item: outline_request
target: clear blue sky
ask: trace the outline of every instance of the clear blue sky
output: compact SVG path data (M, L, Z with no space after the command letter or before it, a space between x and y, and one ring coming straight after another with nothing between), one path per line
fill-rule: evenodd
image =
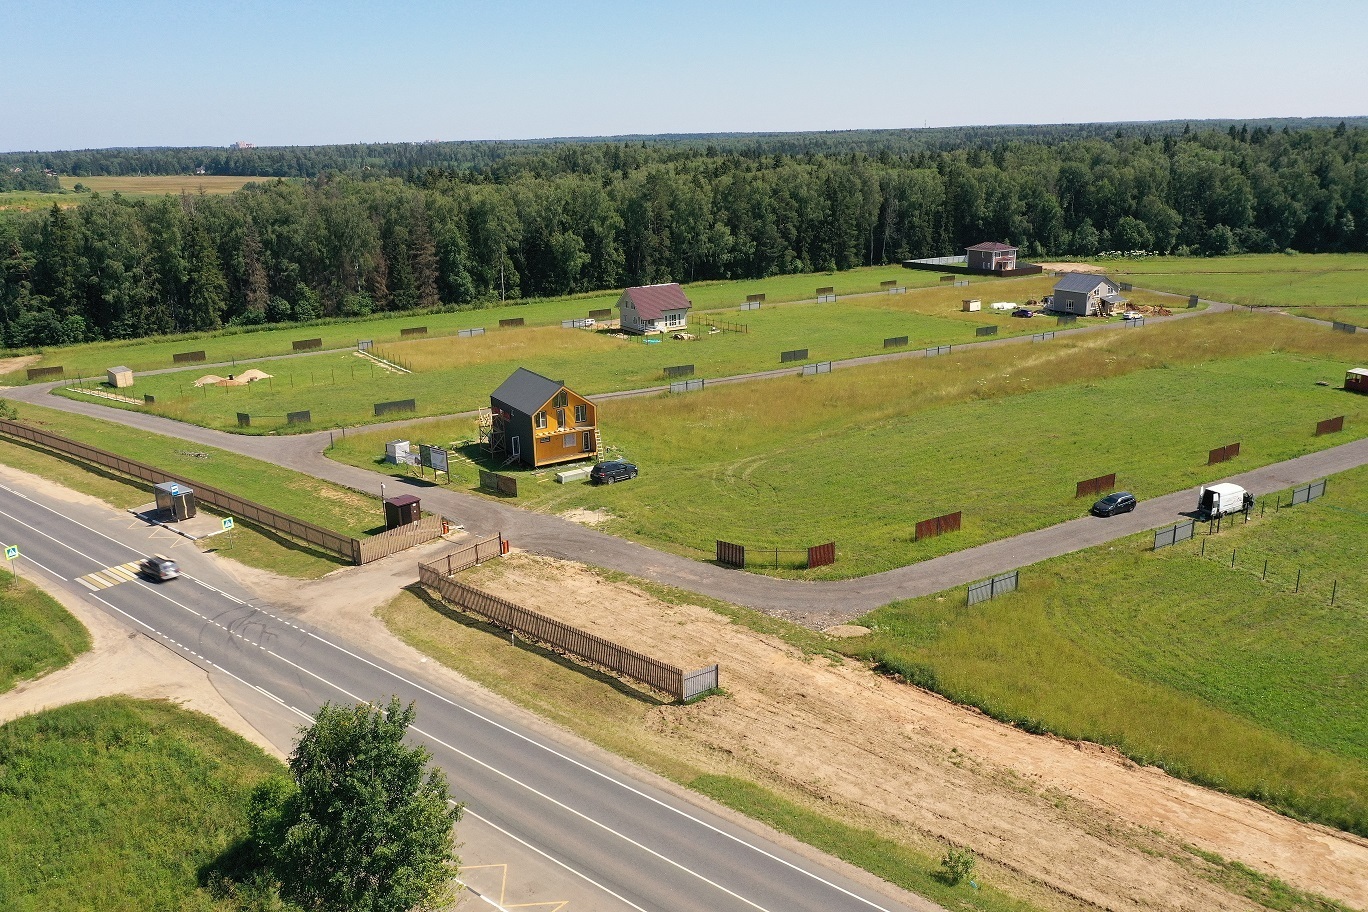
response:
M112 0L0 0L0 150L156 145L224 145L242 139L262 145L729 131L779 131L981 124L1368 114L1368 5L1362 0L1183 0L1053 0L774 2L595 2L311 2Z

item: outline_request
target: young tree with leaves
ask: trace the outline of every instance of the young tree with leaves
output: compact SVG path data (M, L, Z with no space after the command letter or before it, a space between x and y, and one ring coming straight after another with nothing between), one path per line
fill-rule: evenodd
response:
M453 827L461 816L461 806L451 804L443 771L429 768L430 755L424 747L405 745L404 737L415 716L414 707L392 698L386 707L324 705L302 736L288 762L293 782L273 779L258 787L252 798L251 839L262 861L279 882L281 897L311 912L402 912L435 909L449 899L449 886L457 871Z

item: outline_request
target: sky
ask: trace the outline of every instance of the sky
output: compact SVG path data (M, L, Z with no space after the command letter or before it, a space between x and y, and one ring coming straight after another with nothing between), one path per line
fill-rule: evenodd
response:
M984 124L1368 115L1368 11L1363 0L1185 0L1041 0L777 2L595 2L366 2L94 0L0 0L0 151L146 146L223 146L239 140L270 145L675 133L801 131Z

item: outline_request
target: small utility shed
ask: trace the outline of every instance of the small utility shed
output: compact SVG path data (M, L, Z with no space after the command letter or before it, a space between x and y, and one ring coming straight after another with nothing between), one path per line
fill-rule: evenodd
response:
M621 314L620 326L622 330L636 334L646 334L686 329L687 315L692 303L686 298L677 282L628 288L624 291L617 304Z
M1368 394L1368 368L1354 368L1347 371L1344 387L1345 390Z
M1085 273L1065 273L1056 284L1047 311L1082 316L1109 315L1115 307L1126 303L1117 284L1104 276Z
M999 242L983 242L970 247L966 248L967 261L966 265L971 269L977 269L993 271L1014 269L1016 265L1016 260L1018 248Z
M134 375L132 370L125 366L118 366L107 369L107 381L109 386L117 388L123 388L132 386L134 382Z
M571 390L562 383L523 368L519 368L491 394L492 432L490 440L491 454L532 467L538 467L595 457L598 449L598 434L596 424L596 408L593 403Z

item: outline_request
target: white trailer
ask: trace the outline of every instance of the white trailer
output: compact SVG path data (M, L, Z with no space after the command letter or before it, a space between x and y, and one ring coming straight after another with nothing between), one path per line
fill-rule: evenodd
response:
M1229 483L1219 483L1199 487L1198 512L1212 519L1226 515L1245 511L1253 506L1253 495L1240 486Z

